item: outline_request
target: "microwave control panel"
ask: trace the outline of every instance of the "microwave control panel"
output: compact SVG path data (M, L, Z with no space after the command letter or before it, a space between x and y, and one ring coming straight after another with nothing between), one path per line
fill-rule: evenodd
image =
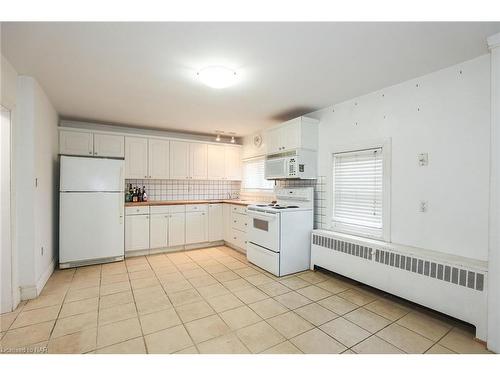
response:
M297 175L296 160L295 158L291 158L289 159L288 170L288 175L291 176L295 176Z

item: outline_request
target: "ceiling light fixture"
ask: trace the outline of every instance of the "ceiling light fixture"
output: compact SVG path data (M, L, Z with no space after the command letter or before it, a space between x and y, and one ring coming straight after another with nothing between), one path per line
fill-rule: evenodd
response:
M234 144L235 143L235 139L234 134L236 134L232 132L228 133L231 135L231 139L230 142Z
M209 66L204 68L197 72L197 76L201 82L210 87L217 89L225 88L235 84L238 78L237 73L233 70L229 68L222 66Z
M215 140L218 142L222 141L221 140L221 134L225 133L224 132L219 130L215 130L216 136Z

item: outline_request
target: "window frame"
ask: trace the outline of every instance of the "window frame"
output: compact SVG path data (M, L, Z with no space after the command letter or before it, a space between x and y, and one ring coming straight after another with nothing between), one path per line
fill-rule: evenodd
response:
M341 233L353 235L365 238L380 240L387 242L391 242L391 220L390 216L391 212L390 206L391 190L391 166L392 162L391 157L391 139L384 139L384 140L360 143L343 146L337 146L333 148L330 157L330 184L331 188L329 193L330 197L330 230ZM334 154L347 153L378 148L382 149L381 153L383 162L382 173L382 227L381 236L364 232L360 232L358 228L354 225L345 224L334 221L335 195Z
M274 192L274 182L272 181L269 183L273 183L273 186L269 188L249 188L245 187L245 166L244 164L248 162L254 162L260 160L262 160L264 164L264 169L265 167L266 156L258 156L256 157L250 158L242 160L242 174L241 189L243 192L267 194L272 195Z

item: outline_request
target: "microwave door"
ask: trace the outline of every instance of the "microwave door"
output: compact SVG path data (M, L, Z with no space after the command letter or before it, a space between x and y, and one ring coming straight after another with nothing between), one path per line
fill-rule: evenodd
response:
M272 159L266 160L265 169L265 179L278 179L287 177L287 158L278 158L276 159Z

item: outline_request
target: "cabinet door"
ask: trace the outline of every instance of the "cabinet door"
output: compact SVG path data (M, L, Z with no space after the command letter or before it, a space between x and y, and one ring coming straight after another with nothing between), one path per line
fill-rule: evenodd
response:
M106 134L94 133L94 154L95 156L123 158L125 153L124 150L124 136Z
M242 170L241 172L242 167L241 162L241 148L232 146L225 146L225 175L226 179L231 180L241 180L242 176Z
M216 145L208 144L207 147L207 169L208 179L216 180L220 180L226 178L225 169L225 151L226 147L223 145Z
M93 155L93 135L91 132L73 131L61 130L59 133L59 138L60 154L69 155L77 155L86 156Z
M207 242L208 238L208 225L207 214L204 212L186 212L186 243L188 244L204 242Z
M130 215L125 217L125 250L128 251L140 250L149 249L149 221L150 215Z
M130 178L141 179L148 178L148 141L146 138L132 137L125 137L125 177Z
M283 147L281 136L281 128L277 128L269 129L266 134L267 144L267 153L278 153L282 151Z
M224 241L228 242L232 242L231 240L232 220L232 216L231 205L229 204L223 204L223 227L224 225L223 233L223 237Z
M155 214L150 216L150 248L154 249L155 248L160 248L168 246L168 219L169 219L167 214Z
M189 152L190 166L190 178L195 179L207 179L207 144L199 143L191 143L189 146L190 154Z
M170 144L170 179L185 179L189 178L189 142L171 141Z
M282 124L281 130L284 150L291 150L295 149L300 148L300 118L289 121L283 125Z
M209 224L209 241L219 241L223 240L224 235L223 216L223 204L209 204L209 218L208 216Z
M169 179L170 160L170 156L169 149L170 142L165 140L151 139L149 141L149 156L148 158L149 178L156 179Z
M186 218L185 213L175 213L171 214L170 213L168 231L169 242L169 246L180 246L186 243L185 239L186 225Z

